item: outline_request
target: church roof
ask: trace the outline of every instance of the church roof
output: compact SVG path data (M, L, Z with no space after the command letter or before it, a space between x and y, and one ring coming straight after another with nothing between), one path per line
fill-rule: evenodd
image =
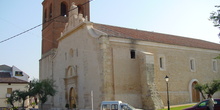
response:
M0 78L0 83L29 83L27 81L21 80L17 78L13 77L7 77L3 78Z
M101 24L94 23L93 26L95 28L99 30L108 34L109 36L122 38L138 40L153 42L160 43L175 45L182 46L198 48L216 50L220 50L220 44L210 42L202 40L197 39L189 38L178 36L166 34L152 32L139 30L135 29L131 29L127 28L113 26Z

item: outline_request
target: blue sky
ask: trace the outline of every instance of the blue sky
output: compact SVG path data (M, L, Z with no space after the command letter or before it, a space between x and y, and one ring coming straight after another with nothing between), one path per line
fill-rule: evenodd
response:
M93 0L90 4L90 20L93 22L124 27L136 29L156 32L175 35L200 39L212 42L218 43L219 41L218 34L220 30L213 26L212 22L208 20L211 12L217 10L214 6L220 4L219 0L150 0L139 0L132 1L126 0ZM0 43L0 65L5 64L10 66L14 65L25 72L30 75L31 78L39 78L39 60L41 56L41 31L42 27L41 26L37 28L5 42ZM20 33L42 23L42 6L41 4L43 0L0 0L0 42L4 40ZM138 3L134 2L138 1Z

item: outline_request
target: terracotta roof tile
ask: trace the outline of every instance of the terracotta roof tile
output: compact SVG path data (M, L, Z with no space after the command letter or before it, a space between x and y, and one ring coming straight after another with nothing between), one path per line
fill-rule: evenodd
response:
M21 80L17 78L13 77L9 77L5 78L0 78L0 83L29 83L27 81Z
M220 44L210 42L202 40L190 38L183 37L171 35L158 33L146 31L132 29L120 27L113 26L100 24L94 23L93 26L95 28L106 33L110 36L118 37L123 38L129 39L133 39L147 41L161 43L175 45L191 47L206 49L216 50L220 50Z

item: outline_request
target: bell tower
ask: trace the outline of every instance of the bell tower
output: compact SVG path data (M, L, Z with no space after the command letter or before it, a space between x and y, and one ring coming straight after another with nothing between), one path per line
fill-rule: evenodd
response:
M90 17L90 13L89 4L89 0L45 0L42 2L43 8L43 18L42 23L43 21L42 32L42 56L45 54L58 47L58 43L57 40L60 36L60 34L64 29L65 25L68 21L68 13L72 3L73 1L78 8L78 12L82 14L83 14L84 18L86 15L89 21Z

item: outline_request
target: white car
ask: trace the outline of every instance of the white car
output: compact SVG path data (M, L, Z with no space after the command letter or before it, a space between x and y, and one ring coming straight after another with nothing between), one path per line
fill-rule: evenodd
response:
M102 101L101 105L100 110L139 110L126 103L124 103L121 101Z

